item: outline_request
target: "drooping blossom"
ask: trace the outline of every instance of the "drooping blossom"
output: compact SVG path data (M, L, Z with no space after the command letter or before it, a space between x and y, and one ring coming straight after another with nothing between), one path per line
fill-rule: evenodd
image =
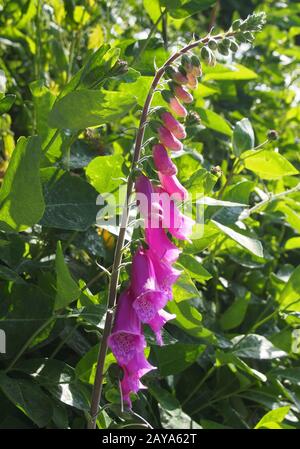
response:
M172 97L169 102L170 109L178 116L181 117L186 117L187 115L187 111L185 107L178 101L176 97Z
M111 348L120 366L127 365L132 358L139 352L143 351L146 345L144 336L142 335L141 322L133 306L134 297L132 295L130 290L125 290L120 295L114 323L113 330L108 340L109 347Z
M165 230L161 227L156 228L145 228L145 239L151 250L156 256L159 260L168 264L174 263L178 258L181 252L181 250L173 243L171 241L168 237Z
M177 168L175 164L174 164L169 156L167 151L163 145L159 144L155 144L152 149L152 152L155 168L162 173L168 175L173 175L177 173Z
M193 73L187 73L187 77L188 81L187 86L192 89L194 90L195 89L198 87L198 81L196 77Z
M145 389L145 387L140 380L143 376L152 370L156 368L151 365L147 360L143 352L137 352L135 355L126 365L122 366L124 374L123 378L121 381L121 385L123 398L130 408L132 407L130 396L130 392L137 393L141 389Z
M174 92L176 97L181 101L188 104L192 102L193 100L193 96L185 89L181 86L179 85L175 85L174 88Z
M135 298L132 305L141 321L147 323L152 320L156 313L166 305L168 298L165 292L159 288L155 272L152 261L147 252L140 247L136 252L133 258L131 274L132 279L131 284L131 288Z
M141 174L136 180L135 185L137 197L137 204L139 208L141 214L145 221L145 227L153 226L157 226L163 214L162 208L160 205L158 200L156 200L153 187L150 181L145 175Z
M165 127L166 128L173 133L173 135L179 139L185 139L186 135L186 132L184 127L181 123L176 120L170 112L165 111L161 114L161 118Z
M161 173L158 173L162 188L170 195L174 195L174 199L185 200L188 198L188 194L187 190L183 187L176 176L176 175L169 176Z
M163 344L161 332L162 327L169 321L177 317L176 316L175 314L171 314L167 312L164 310L159 310L152 320L148 323L151 328L155 334L156 338L158 344L161 345Z
M166 128L164 126L160 126L158 129L159 138L161 143L166 147L174 151L180 151L184 148L183 147L182 143Z

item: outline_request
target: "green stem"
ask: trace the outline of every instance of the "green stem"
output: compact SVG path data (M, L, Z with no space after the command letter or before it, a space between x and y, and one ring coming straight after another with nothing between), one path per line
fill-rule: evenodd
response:
M43 330L47 328L56 317L56 315L53 315L45 321L44 322L30 337L25 343L5 371L6 373L12 370L12 369L20 358L28 348L34 340Z
M184 400L181 404L182 407L189 401L202 386L208 378L209 377L212 375L216 368L216 367L214 364L207 372L201 380L195 387L191 392Z

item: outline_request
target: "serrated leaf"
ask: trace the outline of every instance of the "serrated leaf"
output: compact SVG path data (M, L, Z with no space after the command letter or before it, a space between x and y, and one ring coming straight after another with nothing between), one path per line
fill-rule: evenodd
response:
M69 93L55 103L49 115L49 126L53 128L62 129L78 130L94 126L98 126L104 123L115 121L126 115L136 102L134 97L124 93L111 91L82 89L83 90L74 91Z
M18 141L17 145L14 151L4 178L4 181L0 193L0 229L7 231L21 231L26 229L39 221L44 212L44 202L39 173L39 169L41 150L40 141L38 137L29 137L28 139L21 137Z
M255 141L254 132L251 123L248 118L243 118L241 121L237 122L234 128L232 140L233 150L236 157L240 156L244 151L252 149L254 146Z

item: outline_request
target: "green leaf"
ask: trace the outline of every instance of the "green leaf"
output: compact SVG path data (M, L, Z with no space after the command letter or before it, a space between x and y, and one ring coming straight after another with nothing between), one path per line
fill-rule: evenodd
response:
M196 287L191 278L187 272L183 272L180 276L176 283L174 284L173 289L173 295L176 302L184 301L190 299L199 297L199 293Z
M49 115L49 124L52 128L76 130L94 126L98 126L104 123L112 122L126 115L136 102L135 98L125 93L110 91L103 91L83 89L69 93L55 103Z
M244 296L246 297L239 298L230 305L226 310L220 318L220 322L222 329L227 330L233 329L238 326L242 323L245 317L248 308L249 302L250 297Z
M9 111L11 107L14 103L17 95L9 94L0 100L0 115L1 115Z
M300 248L300 237L293 237L289 239L288 239L285 244L285 249L287 250L291 250Z
M264 360L268 360L287 356L286 352L280 350L274 346L272 344L268 339L261 335L255 334L249 334L247 335L239 335L233 338L231 342L235 345L233 352L236 356Z
M242 152L252 149L254 146L255 141L254 132L251 123L248 118L243 118L241 121L237 122L234 128L232 140L233 150L236 157L240 156Z
M1 323L0 328L6 332L6 343L7 347L6 356L10 358L14 357L24 346L29 345L31 341L31 347L35 344L35 340L31 340L34 334L43 330L48 323L50 326L51 317L53 316L54 300L53 296L46 293L34 284L14 284L11 289L9 299L9 309L5 311L0 310L1 316ZM39 336L41 341L47 336Z
M216 0L193 0L185 2L181 0L179 1L169 0L163 0L163 3L161 0L160 2L167 6L169 12L171 16L177 19L181 19L186 18L201 11L206 9L215 4Z
M96 203L98 195L94 188L83 179L77 176L72 176L70 173L61 171L54 168L41 169L45 203L45 212L40 222L44 226L48 227L78 231L85 231L96 222L96 218L99 208Z
M55 310L57 310L65 307L79 297L81 292L77 284L73 279L65 262L60 241L57 244L55 264L56 276L57 274L56 287L57 291L55 301Z
M222 80L227 81L231 80L235 81L244 80L251 80L257 78L257 74L251 70L242 65L238 64L234 64L226 65L218 64L214 67L204 67L204 81L213 80Z
M47 395L43 392L39 386L31 381L24 379L14 379L1 372L0 375L0 388L7 397L15 406L29 417L37 426L42 427L46 426L52 418L53 412L52 404Z
M260 421L256 424L255 429L263 428L274 429L283 428L280 426L278 426L285 418L288 413L290 409L290 406L283 406L285 407L280 407L270 411L263 416Z
M280 308L285 309L292 311L300 311L300 264L294 271L290 277L288 281L279 298Z
M251 376L263 382L267 382L267 377L262 373L252 368L243 361L238 357L235 355L229 352L225 352L218 350L216 352L216 366L229 365L233 365L240 369L240 370L245 372Z
M172 411L177 409L181 406L179 402L170 392L158 385L156 381L154 383L154 381L147 384L148 389L151 394L159 403L162 407L163 409Z
M238 232L230 227L224 225L216 221L212 220L213 222L222 232L235 241L240 245L255 255L259 257L263 257L263 248L261 244L258 240Z
M197 254L205 249L211 245L220 235L219 229L211 221L207 224L201 224L199 223L194 226L192 234L190 237L192 243L185 243L184 249L185 253Z
M124 174L122 170L122 165L124 161L123 157L119 155L115 155L111 156L100 156L92 160L89 164L86 169L86 174L90 183L98 192L103 194L111 192L119 186L123 182Z
M167 345L160 347L156 346L155 348L153 345L151 353L153 351L157 360L159 371L161 376L166 376L174 374L182 371L197 360L204 350L206 346L202 345L176 343L171 345Z
M228 136L232 136L232 130L226 120L222 117L213 111L208 109L198 108L197 107L197 111L200 117L202 122L205 126L218 132L224 134Z
M278 179L286 176L298 174L298 170L284 157L280 154L274 151L266 150L250 150L243 153L242 159L246 168L254 172L258 176L263 179Z
M188 254L182 254L179 259L179 263L186 269L191 277L201 283L205 283L208 280L212 278L211 274L202 266L201 262L202 261L197 259L197 256L193 256Z
M18 141L9 164L0 193L0 229L7 231L21 231L26 229L39 221L44 212L44 202L39 174L39 169L41 150L40 141L38 137L30 137L26 139L22 136Z

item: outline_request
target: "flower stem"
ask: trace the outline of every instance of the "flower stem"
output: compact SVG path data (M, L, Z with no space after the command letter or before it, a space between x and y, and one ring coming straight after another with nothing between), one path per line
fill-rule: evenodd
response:
M91 402L89 429L95 429L102 392L102 387L104 376L104 365L107 352L108 342L108 338L111 332L113 321L115 308L120 269L122 258L126 230L128 223L128 215L130 200L133 190L133 173L139 161L141 153L146 123L154 93L165 71L165 69L185 53L198 46L206 44L212 36L207 36L191 43L172 55L165 63L162 67L157 70L154 77L146 99L144 105L141 116L136 138L130 174L128 178L126 197L123 209L119 234L116 245L109 288L107 310L106 318L100 346ZM226 36L233 36L236 32L226 32L228 33L215 35L214 39L218 40L222 39Z

